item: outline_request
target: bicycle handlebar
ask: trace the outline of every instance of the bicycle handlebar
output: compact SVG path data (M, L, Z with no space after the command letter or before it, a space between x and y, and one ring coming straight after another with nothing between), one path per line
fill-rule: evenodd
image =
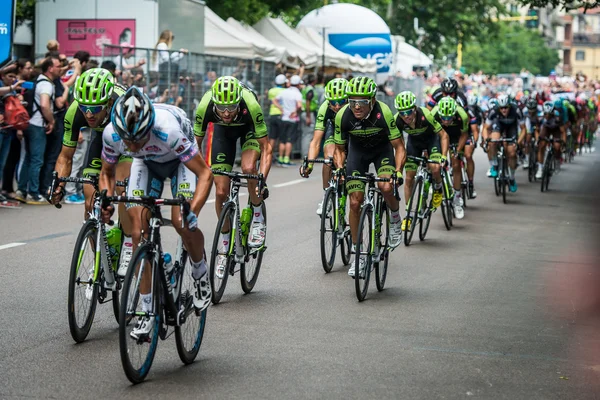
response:
M398 188L397 179L395 174L390 177L392 178L381 178L376 176L372 173L368 173L363 176L354 175L346 176L346 181L355 180L371 184L379 182L391 182L392 184L394 197L399 200L400 199L399 194Z
M304 158L303 164L305 167L310 163L320 163L333 166L334 161L332 157L324 158L308 159L307 155Z
M412 156L407 156L407 159L409 159L413 161L416 161L421 164L426 164L430 163L435 164L442 164L442 162L422 157Z
M258 198L262 197L263 191L265 191L264 199L268 198L268 191L264 189L266 189L266 181L262 173L256 174L258 175L252 174L246 174L235 171L230 172L219 170L212 170L213 174L216 175L226 176L233 180L238 182L242 179L249 180L254 180L258 181Z

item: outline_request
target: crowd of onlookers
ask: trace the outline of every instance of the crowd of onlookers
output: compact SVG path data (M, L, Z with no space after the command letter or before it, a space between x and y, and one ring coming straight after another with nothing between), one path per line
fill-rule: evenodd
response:
M161 33L154 49L148 52L148 59L135 56L135 48L124 42L101 60L93 59L87 51L79 51L70 59L60 52L60 45L55 39L47 43L47 53L36 62L22 58L5 66L0 70L0 96L14 96L28 103L30 119L27 129L18 129L4 121L4 102L0 100L0 204L11 204L10 200L18 199L29 204L46 204L45 190L50 184L52 172L62 146L64 116L72 98L72 88L78 76L87 69L99 67L108 69L124 86L139 86L155 102L175 105L185 110L192 117L202 96L209 89L221 73L235 76L256 93L262 106L269 128L269 134L278 165L287 166L292 165L291 159L303 153L303 138L310 138L314 129L317 107L323 100L324 86L329 80L338 77L352 78L352 74L306 74L302 65L295 71L290 71L281 64L274 65L268 78L269 85L264 85L265 73L260 63L238 60L219 70L219 63L206 60L201 72L190 64L187 49L171 50L175 37L169 29ZM435 72L419 70L407 78L391 77L380 86L380 95L390 101L399 89L406 90L409 81L419 81L423 96L433 90L447 76L454 76L462 89L483 99L493 97L500 91L511 91L517 93L525 89L536 90L544 95L564 91L585 91L600 95L600 83L579 74L574 77L536 77L524 70L519 74L493 76L480 71L466 75L449 65ZM83 199L80 187L68 185L67 202L81 203ZM83 158L91 132L82 132L76 160ZM300 113L295 112L296 106L301 106L304 111ZM73 175L79 171L75 165Z

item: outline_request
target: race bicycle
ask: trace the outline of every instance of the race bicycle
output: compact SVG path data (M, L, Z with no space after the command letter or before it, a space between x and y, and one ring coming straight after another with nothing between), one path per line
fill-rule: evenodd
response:
M340 247L341 256L343 264L347 266L350 262L351 243L351 237L349 228L346 217L347 211L346 204L347 196L345 184L341 178L345 172L343 169L334 170L329 181L329 187L325 190L322 205L322 210L320 218L320 248L322 265L325 272L329 273L334 265L337 247ZM303 163L305 171L309 163L320 163L333 167L333 160L331 157L326 159L317 159L309 160L306 156Z
M164 223L161 212L161 206L180 206L182 225L190 211L190 203L181 195L176 199L164 199L145 196L106 196L104 191L101 195L101 208L106 208L109 204L122 202L143 205L148 210L149 228L147 235L143 235L140 243L133 255L124 278L119 319L119 346L122 365L127 378L133 383L140 383L145 379L152 365L159 338L164 341L174 333L178 355L184 364L193 363L200 349L206 323L207 309L200 311L194 307L193 300L195 293L194 281L188 255L181 238L178 239L174 263L170 263L163 250L161 242L160 228ZM150 272L147 276L151 277L151 311L145 311L142 307L140 287L146 268L150 268ZM144 335L132 335L135 317L153 319L153 326L149 333Z
M50 190L50 194L54 194L60 183L73 183L91 185L94 189L92 211L81 228L74 246L69 277L67 306L69 327L71 335L75 342L80 343L84 341L89 334L94 318L97 304L112 302L115 319L119 322L119 291L121 287L121 280L116 273L119 263L120 251L123 239L119 229L115 228L108 232L105 225L101 220L101 197L98 191L98 178L94 176L87 178L59 177L55 170ZM126 187L126 182L117 182L117 186ZM54 206L59 209L63 206L59 203ZM110 225L115 223L111 221Z
M398 182L394 174L391 178L380 178L371 172L362 176L355 175L346 177L347 180L357 180L363 182L367 185L359 219L357 238L354 263L355 273L354 279L356 295L359 301L363 301L367 295L371 272L375 270L376 284L378 291L382 291L385 285L390 249L389 244L390 212L385 202L382 193L375 183L382 182L392 182L394 195L399 200ZM364 268L361 272L360 263L361 257L364 261Z
M252 206L249 199L246 209L240 210L239 197L239 191L241 187L247 187L247 183L241 180L257 180L259 193L263 193L264 188L263 200L268 197L268 191L265 187L265 181L263 175L244 174L236 171L229 171L213 170L214 175L226 176L230 178L230 191L229 198L224 204L218 220L213 241L210 263L210 279L212 291L212 302L217 305L222 298L228 279L228 275L232 276L239 271L242 290L247 294L253 290L257 280L266 248L264 244L259 248L253 248L249 246L248 241L249 231L253 215ZM221 243L221 237L223 233L228 235L228 247L223 249ZM267 217L265 202L262 201L262 212L266 225Z

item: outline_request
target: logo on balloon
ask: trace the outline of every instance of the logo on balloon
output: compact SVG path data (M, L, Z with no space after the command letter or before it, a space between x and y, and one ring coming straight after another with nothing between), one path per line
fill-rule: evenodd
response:
M391 37L389 33L377 33L369 34L365 33L359 34L350 34L345 33L341 34L330 34L329 39L330 43L339 50L347 54L358 56L368 59L374 59L377 61L378 73L387 72L389 71L393 59L392 50Z

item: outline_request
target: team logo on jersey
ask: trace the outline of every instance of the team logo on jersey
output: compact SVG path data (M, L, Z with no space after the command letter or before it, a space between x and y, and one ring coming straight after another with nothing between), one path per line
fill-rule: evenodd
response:
M135 189L137 190L132 190L133 197L134 196L144 196L145 191L141 189Z
M154 145L150 145L145 148L145 151L152 152L156 152L160 151L160 148L158 146Z
M167 142L168 138L168 134L160 131L154 131L156 136L162 141L165 142Z
M117 142L121 140L120 136L118 134L114 133L112 133L112 140L115 142Z
M181 145L176 149L175 150L176 153L180 153L184 151L185 150L185 146L183 144Z
M389 158L385 157L387 158L383 158L381 161L381 164L384 165L385 165L389 164Z
M226 161L226 154L222 153L218 153L215 159L216 159L217 162L221 162L221 163Z
M376 119L381 119L381 113L378 113L376 117L378 118Z
M260 124L264 122L264 118L262 113L260 113L256 116L256 120L255 118L257 124Z
M249 112L248 111L245 107L242 111L242 114L245 115Z

